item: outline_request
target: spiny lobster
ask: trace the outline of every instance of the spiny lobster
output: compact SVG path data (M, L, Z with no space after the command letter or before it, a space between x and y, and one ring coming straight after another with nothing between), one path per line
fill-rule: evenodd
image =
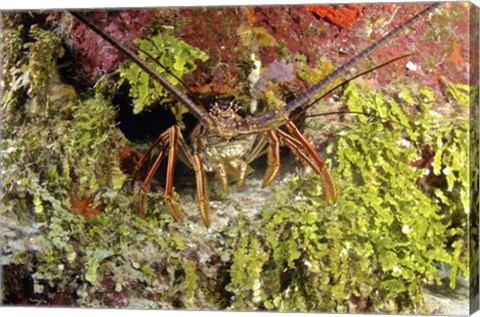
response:
M324 200L329 203L335 203L337 196L335 184L325 163L293 122L294 118L317 102L324 96L339 86L331 87L337 78L366 56L389 41L402 31L436 8L440 3L433 3L390 31L379 40L363 50L309 89L281 108L265 112L259 116L241 117L233 104L227 107L213 106L208 112L205 106L197 104L178 88L157 72L146 62L138 57L133 51L121 44L90 21L80 12L69 12L75 17L138 65L144 71L162 85L174 98L185 106L199 121L190 138L191 144L187 144L178 125L174 125L161 134L141 158L137 164L136 171L144 164L156 148L159 148L159 154L149 170L140 190L139 215L144 218L146 196L154 175L163 159L167 156L167 164L165 192L165 205L175 220L183 221L179 203L175 200L173 186L175 161L177 156L195 170L197 197L201 218L207 228L210 224L205 172L216 172L220 178L224 192L228 190L228 179L232 170L236 173L238 187L242 188L249 163L267 152L268 164L262 186L267 186L273 181L280 169L280 145L287 146L295 155L308 164L321 179ZM155 63L161 65L145 52L141 51Z

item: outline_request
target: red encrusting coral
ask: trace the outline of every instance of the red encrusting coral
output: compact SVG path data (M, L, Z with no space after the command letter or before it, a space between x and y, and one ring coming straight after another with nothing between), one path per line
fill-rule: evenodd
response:
M466 64L466 60L465 59L461 53L462 47L460 43L456 42L453 45L453 50L450 56L450 60L457 65L461 65Z
M101 202L98 206L94 206L94 198L93 196L83 199L75 199L72 195L70 198L70 202L73 210L77 213L81 215L86 218L93 216L97 216L101 214L101 212L105 206L105 204Z
M81 23L73 18L71 26L71 38L76 50L76 63L75 67L78 79L89 84L95 83L98 77L115 69L124 58L122 54L108 44L99 36L94 34ZM104 30L115 38L119 40L125 45L131 47L134 39L141 37L151 24L156 14L156 10L131 10L127 11L95 11L87 16Z
M320 17L327 20L332 23L339 26L344 27L350 27L353 22L361 16L362 11L365 6L364 4L352 4L350 5L341 6L319 5L309 5L305 6L305 9L310 12L314 13Z

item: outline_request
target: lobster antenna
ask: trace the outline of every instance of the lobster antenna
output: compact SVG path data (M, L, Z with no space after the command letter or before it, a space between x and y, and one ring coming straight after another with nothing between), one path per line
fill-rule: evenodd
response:
M330 89L317 98L311 102L302 107L301 111L298 112L298 114L292 116L290 120L296 120L305 110L309 108L329 94L334 91L340 87L345 85L350 82L358 78L376 70L384 67L399 60L413 55L413 53L409 53L394 58L388 61L361 72L346 80ZM317 115L310 115L307 117L314 117Z
M215 125L214 121L211 119L206 111L198 106L186 95L182 91L172 84L162 75L152 68L149 64L138 57L135 52L124 46L111 36L105 32L79 12L71 11L66 11L68 12L101 37L115 48L121 52L127 57L133 61L144 71L157 81L180 102L200 121L203 126L207 127L211 127Z
M376 118L382 120L387 120L394 123L399 125L405 128L407 128L405 125L398 121L390 118L386 118L376 114L359 111L334 111L332 112L318 113L305 116L309 118L316 117L318 117L330 115L338 115L347 114L364 115L370 117Z
M248 125L252 127L248 133L254 130L262 131L268 126L276 125L278 126L282 125L285 119L290 117L293 112L297 110L304 110L315 103L317 99L313 96L323 89L340 75L345 72L362 59L371 53L375 50L389 41L399 33L411 25L419 19L432 11L442 3L433 3L423 10L413 16L402 24L393 29L379 40L363 50L340 67L331 73L319 82L289 103L280 109L269 111L260 116L249 118Z

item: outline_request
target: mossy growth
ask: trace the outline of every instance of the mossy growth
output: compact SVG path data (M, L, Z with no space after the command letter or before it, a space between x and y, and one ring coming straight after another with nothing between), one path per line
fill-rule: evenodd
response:
M191 72L196 69L196 59L203 62L208 60L208 54L169 34L157 34L145 40L140 39L136 41L140 49L139 56L150 64L156 71L164 76L174 85L180 85L178 78L182 78L183 75ZM130 96L133 98L134 106L133 112L138 113L147 107L159 101L165 103L170 97L167 91L157 82L133 62L124 65L120 67L121 84L123 80L127 80L131 86L129 92ZM173 110L176 115L177 120L181 121L182 114L187 111L182 105L178 104Z
M287 187L277 189L276 198L256 215L243 210L220 225L207 229L189 220L182 224L174 223L162 202L163 193L149 193L150 207L144 220L136 215L138 197L119 165L120 148L130 145L115 125L115 109L100 87L81 93L63 82L57 72L57 60L62 54L60 34L35 25L26 27L14 23L2 29L5 82L2 102L1 163L3 186L1 205L2 218L1 263L5 277L3 298L7 304L67 305L87 307L119 307L346 312L361 311L390 312L422 312L421 286L431 283L443 283L437 267L441 262L451 267L450 287L455 287L456 275L467 274L467 214L469 210L466 137L469 127L462 111L454 111L446 116L433 115L434 93L425 87L402 88L396 99L387 92L374 93L367 88L352 84L345 91L344 100L350 109L369 112L384 118L361 117L339 133L329 150L331 170L337 183L339 198L335 205L326 207L321 198L322 188L313 172L293 178ZM93 211L88 217L81 216L82 208ZM455 107L463 110L462 96Z
M333 169L338 188L339 198L335 206L325 206L321 199L321 189L316 176L312 173L293 179L287 192L279 194L274 204L263 212L261 228L239 235L235 245L230 288L234 293L233 309L264 309L285 311L388 312L421 312L421 286L445 283L438 269L441 263L450 267L450 276L446 281L453 289L458 275L468 276L468 253L467 232L469 208L468 188L468 123L462 111L455 112L446 119L430 110L435 102L433 91L424 87L406 88L401 91L397 100L381 92L375 93L369 88L350 84L342 96L350 111L362 111L376 116L359 116L357 123L343 129L328 150L332 153ZM467 95L459 98L455 107L459 110L469 106L460 101L469 99ZM415 116L402 109L404 104L410 105Z
M17 47L15 61L5 63L4 73L13 74L11 80L5 82L2 104L2 141L1 164L3 185L2 198L2 253L1 264L4 268L5 288L2 296L9 304L16 295L11 292L19 286L24 293L23 304L31 303L92 306L123 306L165 308L177 307L183 300L177 293L185 293L189 301L196 286L192 263L179 255L180 250L178 237L159 228L172 221L167 217L157 219L154 227L137 218L134 212L136 201L131 191L123 189L126 178L119 167L119 149L128 143L114 123L115 111L110 101L101 94L94 92L79 96L72 87L61 82L55 63L63 51L59 34L33 25L26 31L23 26L6 28L2 33L4 48ZM78 215L89 208L101 215L85 218ZM152 266L163 273L165 278L159 281ZM138 295L145 301L134 301ZM149 288L139 288L144 282ZM144 250L156 250L151 254ZM23 270L16 270L17 266L22 266Z

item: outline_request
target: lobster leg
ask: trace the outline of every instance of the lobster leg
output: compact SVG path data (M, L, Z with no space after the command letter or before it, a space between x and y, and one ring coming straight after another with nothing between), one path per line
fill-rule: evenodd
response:
M279 140L277 134L273 131L269 131L268 134L270 144L267 150L268 160L268 166L263 180L262 187L268 186L273 180L276 176L280 168L280 149Z
M222 184L222 189L224 193L228 192L228 183L227 172L224 165L220 163L216 169L216 172Z
M263 135L261 135L259 140L252 149L245 160L246 163L249 164L257 158L264 154L264 150L266 145L267 145L267 140L265 136Z
M201 219L206 228L210 227L208 201L205 172L201 158L198 152L195 150L193 156L191 155L188 147L181 133L178 133L178 154L180 158L189 163L193 168L195 172L196 179L197 199L199 207Z
M237 182L237 186L239 189L243 188L244 184L245 177L248 166L248 163L244 160L243 159L239 165L239 173Z
M173 180L175 160L179 136L181 137L180 131L178 126L173 126L159 136L157 140L147 151L140 160L137 165L136 171L141 167L153 151L156 146L160 146L160 152L145 178L140 190L139 216L144 219L146 194L147 194L153 177L165 155L165 151L169 148L167 171L165 190L165 203L169 211L175 220L179 221L183 221L183 215L181 214L179 206L177 202L173 200Z
M178 202L173 199L173 183L175 162L177 150L178 136L181 132L179 126L172 126L169 130L169 153L168 157L167 170L165 192L165 203L169 211L174 219L180 222L184 221L183 220L183 216L180 210Z
M252 148L248 155L243 159L241 161L238 167L239 171L237 183L237 187L240 189L243 188L244 184L245 177L248 167L249 164L253 161L260 156L264 154L264 149L267 143L266 141L266 137L262 134L259 139Z
M209 214L208 199L207 195L206 186L205 172L203 166L199 153L194 153L193 158L193 164L196 176L197 198L199 206L201 218L206 228L210 227Z
M152 144L146 152L140 159L137 163L133 174L133 180L134 182L138 173L138 172L147 159L148 159L150 163L151 155L154 149L161 144L162 148L168 138L168 130L167 130L158 137L156 141Z
M167 145L164 141L161 145L160 153L159 154L153 165L149 171L146 178L145 178L140 190L139 216L143 219L144 217L144 213L145 207L144 207L146 196L147 192L148 194L149 187L154 175L158 168L164 156L165 150L167 146ZM143 156L146 157L146 155Z
M289 121L287 127L292 135L292 136L278 129L276 130L284 144L288 146L292 151L296 155L310 165L317 175L319 175L324 188L324 199L326 202L335 203L337 196L335 185L326 165L312 146L297 129L293 122ZM306 149L306 153L302 150L302 149Z

